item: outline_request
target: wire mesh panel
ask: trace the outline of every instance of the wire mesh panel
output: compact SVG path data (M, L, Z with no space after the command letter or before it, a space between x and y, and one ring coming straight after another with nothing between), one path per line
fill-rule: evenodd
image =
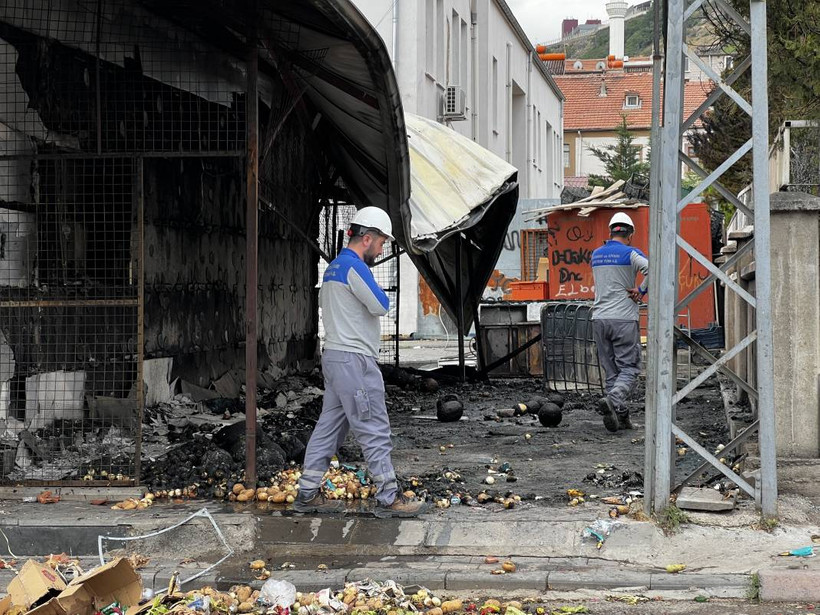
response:
M603 379L593 335L592 302L549 302L542 308L541 315L542 338L544 353L544 372L548 387L557 390L585 390L602 387Z
M804 192L817 196L820 192L820 126L809 123L804 127L789 129L789 151L785 161L789 166L789 181L785 188L786 190Z
M537 278L539 265L542 259L547 258L549 243L549 231L545 229L523 229L520 231L521 241L521 263L522 281L535 281Z
M6 428L2 436L3 458L2 479L37 481L75 480L134 481L138 474L137 453L140 434L138 383L140 323L140 212L133 190L135 170L132 160L121 158L34 159L30 167L38 189L33 204L9 204L0 211L0 348L0 385L3 389L0 412Z
M225 61L225 56L190 31L161 20L140 5L122 0L48 2L9 0L0 6L0 106L4 124L15 133L19 153L59 146L93 153L128 152L172 153L241 151L245 143L245 104L230 84L245 83L241 67Z
M380 317L381 335L382 342L380 347L379 362L383 364L398 364L397 342L399 329L398 310L399 281L398 268L398 257L394 257L398 248L397 243L387 240L384 245L383 254L380 260L384 261L372 268L375 280L386 293L390 301L390 308L387 314ZM323 209L321 214L319 243L324 253L333 258L347 245L347 232L351 221L357 210L355 206L347 204L331 204ZM320 259L319 266L319 280L323 276L327 263ZM324 337L324 329L320 319L320 337Z
M138 481L143 390L143 157L239 156L246 154L245 69L199 32L202 23L194 13L182 28L172 15L173 6L115 0L49 2L45 0L9 0L0 4L0 416L5 428L0 435L0 481L103 481L107 484Z

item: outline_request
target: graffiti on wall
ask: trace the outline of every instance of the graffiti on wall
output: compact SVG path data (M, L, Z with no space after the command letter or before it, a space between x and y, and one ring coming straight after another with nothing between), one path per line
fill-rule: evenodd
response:
M588 298L594 295L594 286L591 265L592 252L597 247L594 243L595 237L591 219L580 219L562 228L557 219L550 221L550 279L555 289L552 296L562 299L577 299Z

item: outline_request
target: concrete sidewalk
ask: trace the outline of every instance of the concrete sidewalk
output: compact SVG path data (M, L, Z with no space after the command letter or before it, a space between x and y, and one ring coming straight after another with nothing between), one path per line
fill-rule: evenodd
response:
M656 591L704 592L715 597L743 597L758 591L763 598L786 601L820 601L820 566L815 559L778 557L781 552L812 544L812 535L820 534L813 509L799 501L783 503L785 524L768 533L752 527L757 518L750 505L729 515L693 514L693 522L668 537L654 524L621 517L601 549L581 537L585 527L607 516L607 506L551 508L535 506L500 512L464 507L436 511L418 519L377 519L366 516L315 517L292 515L286 511L267 512L255 507L230 507L213 503L160 504L143 511L115 511L77 501L46 505L4 501L0 503L0 528L17 558L64 552L80 557L97 554L97 536L137 536L168 527L206 504L237 555L197 583L227 586L252 580L247 561L264 558L277 578L290 578L300 589L312 590L370 577L452 591L483 590L499 595L525 590L534 592L634 588ZM223 555L218 546L204 538L210 534L208 522L200 518L168 539L155 538L131 544L133 550L152 558L151 567L143 572L147 587L162 588L184 557L199 560L184 565L197 571ZM487 554L512 559L518 566L516 573L494 576L484 559ZM667 564L686 564L686 571L671 575L664 570ZM297 569L278 570L285 561L297 561ZM315 571L320 562L330 566L327 574Z

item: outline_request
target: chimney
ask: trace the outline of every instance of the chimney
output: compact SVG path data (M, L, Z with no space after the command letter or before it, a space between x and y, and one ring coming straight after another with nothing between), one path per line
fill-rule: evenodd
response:
M625 17L629 6L625 0L612 0L606 4L606 9L610 20L609 31L609 55L614 56L616 60L622 60L625 52L624 48L625 34Z
M601 82L600 87L599 97L607 97L607 89L605 79L602 78Z

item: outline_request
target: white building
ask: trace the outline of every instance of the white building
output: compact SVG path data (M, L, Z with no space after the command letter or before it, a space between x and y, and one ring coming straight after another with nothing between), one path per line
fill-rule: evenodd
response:
M392 57L405 111L449 123L452 128L508 161L519 170L520 209L531 199L558 201L563 185L563 96L504 0L353 0L358 8L371 22L382 37ZM400 328L403 335L439 335L444 333L437 307L419 299L419 276L407 257L403 257L401 272ZM503 274L509 278L520 277L519 247L513 242L508 242L515 254L502 254ZM452 119L442 118L443 100L449 94L451 103L448 108Z

